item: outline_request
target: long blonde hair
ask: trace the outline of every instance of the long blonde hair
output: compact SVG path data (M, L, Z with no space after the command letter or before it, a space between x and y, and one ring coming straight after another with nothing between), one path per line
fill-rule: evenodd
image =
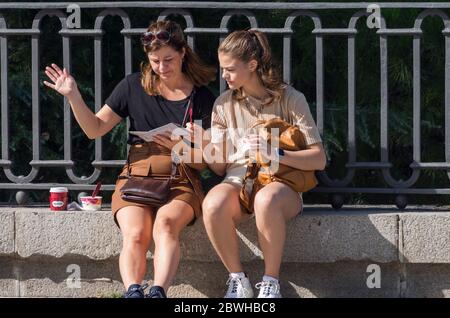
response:
M156 51L165 45L170 47L179 52L185 51L184 60L182 66L182 71L192 83L193 85L197 87L208 84L210 82L216 80L216 69L203 63L197 54L188 46L181 28L180 25L172 21L161 21L151 23L147 30L151 32L168 31L170 34L170 38L168 42L164 43L156 39L146 46L144 46L144 50L147 54ZM157 84L158 86L159 77L153 70L149 62L141 62L141 73L142 71L141 83L145 91L150 95L158 95Z
M269 44L267 38L264 33L256 30L243 30L239 31L236 31L227 36L218 48L218 52L221 53L229 54L233 57L247 63L252 60L257 60L257 67L256 71L258 76L270 97L268 99L263 105L268 105L280 99L284 90L287 85L283 81L280 73L273 60ZM244 99L242 88L234 90L233 97L239 100Z

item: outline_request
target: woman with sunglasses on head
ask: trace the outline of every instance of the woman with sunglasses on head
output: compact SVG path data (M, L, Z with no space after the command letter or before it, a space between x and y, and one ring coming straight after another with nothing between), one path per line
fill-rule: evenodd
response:
M220 66L223 71L222 77L226 80L230 90L226 91L216 100L212 115L211 142L215 147L217 153L223 155L225 163L210 164L211 169L220 175L225 175L224 180L209 191L203 203L203 218L207 233L215 249L229 273L227 298L253 298L253 290L248 277L245 273L239 257L239 241L236 232L236 226L251 216L255 217L259 243L263 255L265 267L264 276L256 286L260 289L258 298L280 298L279 274L286 232L286 222L299 214L302 209L302 196L284 183L275 181L266 185L256 193L253 206L254 213L250 214L240 203L240 194L249 156L242 149L245 144L250 151L257 152L266 156L265 161L279 163L299 170L322 170L325 166L326 159L319 132L312 117L304 95L282 81L278 71L274 66L268 41L264 34L255 30L233 32L220 45L218 51ZM307 149L299 151L284 151L267 144L261 136L251 132L252 127L260 120L269 120L279 117L293 127L297 126L305 137ZM229 140L238 151L230 157L225 145Z
M141 71L127 76L117 85L101 109L95 115L85 104L74 79L66 69L61 70L56 64L46 68L46 74L52 82L43 83L68 98L75 117L82 129L90 139L103 136L127 116L130 121L130 131L147 131L172 123L181 125L187 121L187 128L192 134L200 128L192 120L201 120L205 128L209 128L212 109L215 96L204 86L215 79L215 69L204 65L187 44L181 28L177 23L170 21L153 22L141 38L149 62L141 65ZM122 200L120 189L128 181L122 176L131 175L145 176L152 175L171 175L172 169L171 153L179 142L166 133L154 137L153 142L145 142L138 137L130 134L128 141L131 146L127 162L117 182L112 198L112 209L114 220L121 230L123 241L123 245L119 261L120 272L126 291L123 297L134 298L164 298L178 267L180 256L179 236L182 229L191 224L201 215L201 199L192 182L187 178L172 183L168 203L159 207ZM154 259L154 283L147 295L143 294L147 284L141 285L147 270L146 255L153 240L155 244ZM201 169L206 164L199 164L190 166ZM195 152L194 148L187 147L188 151Z

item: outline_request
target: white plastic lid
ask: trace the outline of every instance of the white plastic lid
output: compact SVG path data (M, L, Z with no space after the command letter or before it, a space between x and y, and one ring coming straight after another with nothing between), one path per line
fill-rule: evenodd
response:
M65 187L51 187L50 190L51 193L63 193L68 192L68 189Z

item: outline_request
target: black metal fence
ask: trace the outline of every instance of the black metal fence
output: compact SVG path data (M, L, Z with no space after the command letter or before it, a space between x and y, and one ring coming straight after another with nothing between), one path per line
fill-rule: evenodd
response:
M321 185L313 191L338 194L347 193L441 194L450 194L450 188L420 188L414 187L423 169L440 169L447 172L449 178L450 158L450 21L445 11L450 8L450 3L378 3L379 8L417 8L422 9L411 28L387 28L382 12L377 21L377 35L379 39L380 97L379 129L381 159L377 161L361 162L357 161L355 118L355 47L356 25L359 20L370 16L369 3L293 3L186 2L82 2L75 5L82 10L105 9L98 14L93 30L69 27L67 9L72 3L0 3L1 123L1 138L2 144L0 164L9 182L0 183L0 189L29 189L42 190L54 185L50 183L36 183L36 177L41 167L63 167L72 183L61 185L73 190L91 190L104 168L123 166L124 160L103 160L102 155L102 142L100 138L95 141L95 160L91 163L95 171L88 177L77 176L73 170L71 130L71 113L69 104L64 100L64 160L41 160L39 137L41 117L39 75L40 69L40 52L41 20L47 16L56 16L61 21L62 55L64 67L71 69L71 37L83 37L94 42L95 94L95 110L99 110L105 101L102 92L102 39L104 35L103 22L106 16L118 15L123 23L124 58L126 75L132 72L132 50L131 39L142 33L145 28L132 28L132 20L126 12L126 8L154 8L161 11L158 18L162 20L171 15L179 15L185 19L188 42L194 49L194 38L200 34L217 34L221 42L229 32L229 19L240 14L247 18L251 27L281 37L283 41L283 77L286 82L291 83L293 23L300 16L310 18L315 26L311 34L315 37L316 107L316 122L320 132L324 134L324 68L323 64L324 38L335 36L346 37L348 57L348 129L347 133L348 151L348 160L345 167L346 175L340 179L333 179L325 172L318 173ZM421 162L421 51L422 21L429 15L436 15L443 19L444 26L442 33L445 39L445 95L441 97L445 102L445 162ZM388 143L389 92L388 87L388 40L396 36L412 37L413 41L413 161L409 164L413 172L407 180L396 180L391 174L392 165L389 158ZM31 41L32 125L32 150L31 170L27 176L17 176L12 171L9 150L9 131L8 82L8 39L17 36L29 36ZM33 10L40 10L35 16L30 29L9 29L2 10ZM387 187L364 188L351 186L355 173L359 169L380 170ZM321 19L321 10L354 10L346 28L324 28ZM216 9L227 10L215 27L196 27L194 17L190 12L194 9L207 11ZM287 13L284 24L276 28L263 28L254 13L261 10L279 10ZM113 190L114 184L103 185L103 190ZM225 83L220 81L220 91L225 89ZM334 205L339 205L339 197L335 197ZM398 200L400 206L403 200Z

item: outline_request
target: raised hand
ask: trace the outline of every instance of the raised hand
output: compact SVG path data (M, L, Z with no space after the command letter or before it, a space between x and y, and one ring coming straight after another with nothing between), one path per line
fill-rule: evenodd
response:
M68 97L77 91L77 85L75 80L68 72L66 68L62 70L55 64L51 64L51 67L47 66L45 72L48 77L53 83L45 81L44 82L45 85L53 89L62 95Z

